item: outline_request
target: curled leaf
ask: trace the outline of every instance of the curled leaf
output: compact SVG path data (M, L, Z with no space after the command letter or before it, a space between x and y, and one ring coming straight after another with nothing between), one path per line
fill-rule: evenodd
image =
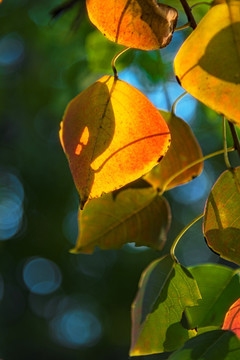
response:
M168 127L164 120L152 103L139 91L124 81L117 80L112 76L104 76L80 94L70 102L66 110L61 124L60 137L63 148L67 156L74 181L79 193L82 207L89 198L95 198L119 188L137 179L149 171L157 164L160 157L165 155L170 143L170 135Z
M208 246L215 252L225 259L240 264L240 166L234 169L225 171L219 178L213 187L206 203L204 221L204 234L206 238Z
M110 0L106 1L92 0L87 0L86 4L89 17L92 23L110 40L129 47L145 50L152 50L167 46L170 41L171 41L173 32L177 22L178 15L177 10L169 6L162 4L158 4L156 0Z

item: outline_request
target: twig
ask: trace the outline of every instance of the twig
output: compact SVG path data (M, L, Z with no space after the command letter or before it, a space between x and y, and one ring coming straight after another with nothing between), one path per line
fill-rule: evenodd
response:
M197 24L194 17L192 13L192 10L187 1L188 0L180 0L181 3L188 19L189 25L193 29L195 29L197 26Z
M235 151L236 149L240 158L240 144L237 132L233 123L229 121L228 120L228 125L229 125L233 140Z

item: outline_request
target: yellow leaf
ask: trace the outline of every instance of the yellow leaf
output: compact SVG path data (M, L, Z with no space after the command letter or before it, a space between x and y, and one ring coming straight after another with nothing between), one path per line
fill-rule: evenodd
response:
M182 45L174 61L175 72L181 84L188 92L206 105L218 112L224 115L235 123L240 125L240 26L240 1L232 0L225 1L213 7L212 7L193 32Z
M164 191L186 183L190 181L201 173L203 168L203 161L189 168L181 174L170 180L172 177L184 168L188 166L195 161L203 157L202 152L197 140L188 124L170 112L160 111L161 114L168 124L171 134L172 139L170 147L166 155L158 165L152 169L149 173L144 176L144 179L150 183L154 187Z
M67 156L74 181L80 196L81 208L89 198L100 197L103 193L107 193L117 189L137 179L152 169L157 163L159 158L164 156L170 144L170 135L168 127L161 115L152 103L139 91L124 81L117 80L112 76L104 76L80 94L70 102L66 110L61 124L60 137L63 148Z
M171 41L173 32L177 22L178 15L177 10L169 6L162 4L158 4L156 0L110 0L106 1L92 0L87 0L86 4L89 17L92 23L110 40L129 47L145 50L152 50L167 46L170 41Z

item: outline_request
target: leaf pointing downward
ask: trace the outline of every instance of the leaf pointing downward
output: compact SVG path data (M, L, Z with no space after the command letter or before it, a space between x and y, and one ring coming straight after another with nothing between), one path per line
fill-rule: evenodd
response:
M222 0L220 4L211 8L201 21L198 26L187 39L179 50L174 62L175 72L184 88L192 95L219 113L224 114L227 118L240 125L240 102L239 104L240 93L240 2L235 0Z
M144 179L149 182L152 186L161 190L168 190L191 180L200 174L203 168L203 161L197 164L184 171L181 175L177 176L169 183L169 179L187 166L192 164L193 162L202 158L202 151L189 125L180 118L169 112L164 111L160 111L161 115L163 116L167 123L171 132L171 145L166 155L160 163L144 176Z
M156 249L161 250L165 242L168 229L169 228L171 215L169 206L166 200L158 195L152 188L145 188L143 189L133 189L121 190L114 198L112 194L107 194L98 199L94 199L87 203L83 210L79 212L79 234L76 247L72 252L92 253L96 245L97 246L104 249L120 248L124 243L133 242L138 246L145 245Z
M175 9L163 4L158 4L156 0L109 0L105 1L93 0L86 0L87 8L89 17L93 24L109 39L125 46L145 50L152 50L167 46L171 40L173 32L177 22L178 13Z
M152 169L157 163L159 158L165 154L170 144L170 134L166 123L158 111L142 93L124 81L117 80L112 76L104 76L80 94L70 102L66 110L61 124L60 137L63 148L67 156L74 181L80 196L82 208L88 198L95 198L119 188L137 179Z

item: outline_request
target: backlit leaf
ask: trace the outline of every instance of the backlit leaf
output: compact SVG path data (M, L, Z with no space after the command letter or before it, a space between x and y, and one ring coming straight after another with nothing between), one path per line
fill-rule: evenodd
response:
M166 200L158 195L151 187L144 189L129 189L121 191L115 196L112 194L107 194L98 199L94 199L86 204L83 210L79 212L79 234L76 247L73 252L93 253L95 246L105 249L119 248L124 244L130 242L134 242L139 246L143 245L152 247L159 250L162 248L166 240L166 236L170 223L171 216L169 206Z
M198 301L201 297L196 282L187 269L173 261L170 256L166 256L153 262L149 266L144 272L140 280L138 293L132 307L132 340L130 354L132 356L144 355L157 353L174 350L183 344L190 336L194 336L195 332L185 329L181 324L183 312L187 307L198 306Z
M221 265L209 264L200 265L188 268L195 279L197 283L203 299L199 302L199 306L186 309L186 314L190 328L201 328L211 326L221 327L224 319L224 316L229 307L236 299L240 297L240 272Z
M202 158L202 151L195 137L187 123L169 112L161 111L160 112L168 124L171 134L171 145L166 155L159 164L152 169L149 173L145 175L144 179L149 182L153 186L161 190L163 189L168 190L174 187L185 183L191 180L200 174L203 168L203 162L200 163L190 168L180 175L175 178L165 187L165 185L172 176L193 162Z
M192 95L205 104L219 113L223 114L232 121L240 125L240 65L240 1L234 0L226 0L217 5L212 7L192 33L183 44L174 60L175 72L180 81L181 85Z
M238 338L231 332L222 330L216 330L214 331L210 331L195 337L187 341L182 348L170 355L169 360L236 360L240 358L240 342Z
M117 80L112 76L104 76L80 94L70 102L65 112L61 125L60 136L61 142L68 159L73 178L81 199L81 208L89 198L95 198L119 188L137 179L149 171L157 164L160 157L165 155L170 143L170 134L166 123L158 111L142 93L124 81Z
M156 0L110 0L106 1L92 0L87 0L86 2L88 14L91 21L108 39L128 47L136 48L144 50L152 50L167 46L170 41L171 41L173 32L177 22L178 13L175 9L169 6L161 4L158 4Z
M204 225L204 234L208 244L211 249L225 259L240 264L240 166L234 169L225 171L219 178L213 187L207 201L205 210Z
M239 299L233 303L227 313L225 317L222 329L229 330L230 330L233 332L240 338L240 299Z

